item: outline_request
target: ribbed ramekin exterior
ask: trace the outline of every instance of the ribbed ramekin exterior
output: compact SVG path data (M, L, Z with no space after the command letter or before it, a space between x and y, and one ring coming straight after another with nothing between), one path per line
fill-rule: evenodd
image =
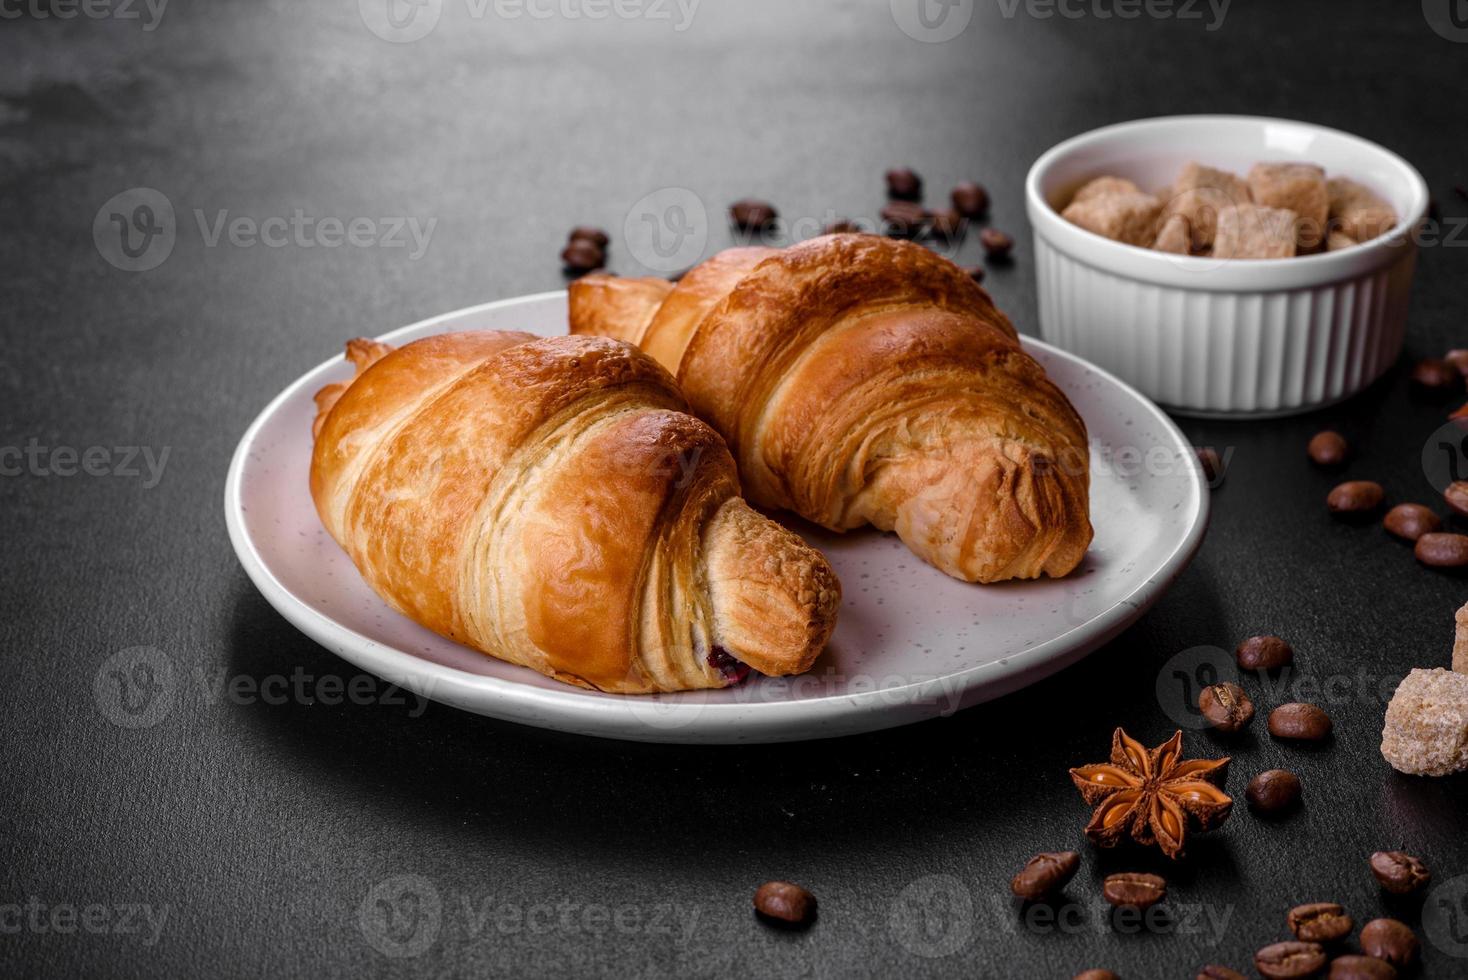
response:
M1215 291L1154 284L1100 269L1066 253L1037 233L1035 243L1041 337L1121 377L1170 411L1200 415L1287 415L1306 411L1344 399L1366 387L1395 362L1402 349L1416 246L1408 243L1394 250L1385 264L1354 277L1302 288L1265 291Z

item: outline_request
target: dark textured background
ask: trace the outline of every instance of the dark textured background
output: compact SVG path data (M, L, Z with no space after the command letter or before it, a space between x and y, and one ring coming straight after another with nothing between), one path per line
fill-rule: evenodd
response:
M1400 367L1362 396L1318 416L1251 424L1182 422L1195 441L1233 450L1207 542L1191 569L1139 625L1077 667L1006 700L920 727L831 742L749 748L654 747L557 736L434 706L266 704L211 694L223 679L356 674L277 617L245 579L226 540L220 498L229 454L249 422L278 389L356 336L466 305L560 286L557 253L572 223L620 228L633 201L670 185L692 189L714 214L739 195L768 196L790 217L875 213L886 166L913 165L936 193L969 176L991 188L994 223L1019 237L1016 264L989 277L993 295L1031 333L1036 303L1021 190L1027 164L1055 141L1104 123L1156 114L1222 110L1283 115L1347 128L1402 153L1425 173L1447 220L1464 217L1463 45L1438 35L1415 2L1235 3L1215 31L1203 20L1039 17L985 0L958 39L925 44L899 31L886 3L704 0L685 32L664 21L468 17L466 0L449 0L432 35L401 45L373 36L353 2L175 3L160 19L0 19L1 446L145 446L170 452L163 478L24 476L0 478L5 675L0 699L0 972L33 976L472 974L931 974L1062 977L1102 964L1130 977L1181 977L1208 960L1244 966L1255 948L1284 937L1284 909L1303 900L1339 899L1362 921L1389 909L1416 925L1416 903L1385 904L1363 861L1373 849L1400 846L1424 856L1445 883L1468 870L1468 782L1400 778L1379 757L1380 679L1445 661L1465 581L1424 570L1380 530L1333 523L1322 504L1333 477L1311 470L1302 446L1318 427L1339 425L1359 446L1350 474L1383 480L1393 499L1433 500L1418 455L1445 409L1413 398ZM1234 753L1233 791L1258 770L1284 764L1301 772L1309 802L1292 820L1264 825L1244 809L1170 873L1178 918L1126 935L1095 909L1101 876L1162 859L1087 851L1067 766L1100 759L1118 722L1151 744L1172 732L1155 681L1177 652L1266 630L1294 640L1306 682L1329 681L1339 736L1323 750L1299 751L1256 733L1231 746L1189 733L1193 753ZM205 247L193 211L267 218L299 209L312 216L438 219L426 255L399 248ZM177 246L156 270L131 274L104 262L90 230L103 201L136 186L160 190L178 212ZM1463 290L1466 249L1437 246L1420 259L1405 362L1468 341ZM420 875L440 897L439 930L420 956L388 959L366 941L358 909L397 888L396 875ZM1021 922L1005 883L1033 851L1066 847L1085 853L1069 930ZM133 730L109 721L107 658L138 646L158 648L177 668L167 715ZM4 912L33 901L52 906L146 904L168 912L160 935L55 933ZM821 920L804 934L777 933L752 919L749 895L767 877L798 879L821 897ZM1462 975L1468 948L1427 944L1429 975ZM612 268L639 271L618 234ZM729 242L717 219L707 249Z

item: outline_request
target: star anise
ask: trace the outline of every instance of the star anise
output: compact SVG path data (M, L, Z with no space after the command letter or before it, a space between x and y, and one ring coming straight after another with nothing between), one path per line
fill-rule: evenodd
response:
M1172 859L1181 855L1188 831L1208 831L1218 828L1230 815L1232 800L1221 788L1230 758L1182 761L1181 756L1182 733L1180 729L1167 743L1149 751L1119 728L1114 732L1110 762L1070 769L1071 777L1088 805L1097 807L1084 833L1095 845L1113 847L1128 835L1142 845L1155 844Z

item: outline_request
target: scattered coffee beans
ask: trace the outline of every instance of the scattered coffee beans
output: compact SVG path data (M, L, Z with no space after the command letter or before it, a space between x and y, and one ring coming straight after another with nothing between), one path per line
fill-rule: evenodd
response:
M995 228L985 228L980 234L980 243L990 261L1004 261L1010 257L1014 243L1013 237Z
M1398 920L1389 918L1381 918L1370 921L1362 928L1359 939L1362 952L1369 956L1383 960L1399 970L1405 969L1415 961L1419 951L1419 942L1412 929Z
M919 201L922 197L922 178L910 168L896 168L888 171L885 176L889 197L894 200L911 201Z
M1421 563L1430 567L1449 568L1460 568L1468 564L1468 536L1460 534L1443 532L1424 533L1417 541L1414 550L1415 557Z
M1124 872L1110 875L1103 882L1103 896L1107 902L1116 907L1143 910L1163 900L1166 896L1166 879L1154 874L1131 872Z
M955 209L943 209L932 212L931 217L931 231L936 235L946 240L951 241L960 237L964 229L965 219Z
M1382 505L1385 497L1384 489L1378 483L1371 481L1348 481L1335 487L1327 496L1327 505L1332 513L1340 515L1363 515L1376 510Z
M1441 526L1441 519L1428 507L1418 504L1407 503L1398 505L1389 510L1383 521L1383 525L1387 531L1400 538L1414 542L1425 534L1437 531Z
M909 238L918 236L925 230L930 218L930 213L919 204L904 200L895 200L884 206L880 213L888 235L894 237Z
M1393 894L1406 895L1419 892L1429 884L1431 879L1430 871L1420 859L1400 851L1375 852L1369 859L1370 868L1383 889Z
M747 231L762 231L768 229L776 220L779 214L773 206L767 202L755 199L743 199L731 205L729 209L730 220L740 229Z
M981 266L975 265L973 266L964 267L963 271L972 278L975 282L981 282L985 279L986 270Z
M1228 967L1211 964L1201 968L1194 980L1248 980L1243 974Z
M1445 501L1450 508L1459 515L1468 516L1468 481L1454 481L1448 485L1443 494Z
M589 241L604 252L610 244L609 235L604 230L594 227L580 226L573 229L568 237L570 241L581 240Z
M1413 368L1411 376L1412 383L1420 390L1435 395L1443 395L1461 388L1463 384L1462 376L1457 368L1446 360L1429 358L1418 362Z
M1342 435L1334 431L1327 430L1318 433L1310 439L1307 449L1308 457L1318 465L1331 467L1338 466L1344 463L1348 454L1348 444Z
M1272 944L1255 953L1255 967L1264 978L1301 978L1313 976L1325 967L1327 960L1324 949L1317 943L1310 942L1289 941Z
M1230 682L1204 687L1199 697L1199 710L1212 727L1222 732L1231 734L1239 731L1251 721L1255 713L1252 702L1242 688Z
M1455 349L1450 351L1444 356L1444 360L1455 367L1463 377L1468 378L1468 349Z
M1316 705L1305 703L1287 703L1276 708L1269 714L1268 731L1276 738L1304 741L1319 741L1329 737L1334 726L1328 714Z
M1224 471L1222 460L1216 450L1211 447L1195 447L1195 453L1203 470L1205 478L1211 485L1218 480Z
M1252 671L1274 670L1292 664L1294 653L1290 644L1279 637L1270 635L1262 635L1249 638L1239 644L1235 652L1236 660L1240 668Z
M1018 897L1027 901L1039 901L1061 890L1076 874L1080 861L1077 851L1039 853L1031 858L1011 882L1011 890Z
M1287 914L1287 925L1299 941L1327 944L1338 942L1348 936L1354 927L1354 922L1341 905L1334 903L1312 903L1293 908Z
M1397 972L1389 963L1374 957L1355 955L1339 956L1331 962L1327 980L1395 980Z
M1266 771L1254 777L1246 787L1246 800L1256 812L1268 816L1280 814L1292 808L1299 802L1301 795L1301 784L1297 776L1290 771L1276 769Z
M1106 969L1089 969L1075 976L1074 980L1121 980L1118 974Z
M780 881L769 881L760 886L754 897L754 906L758 913L766 917L793 924L802 924L809 921L815 910L816 898L807 890L790 882Z
M966 181L955 186L950 194L954 209L964 217L972 219L980 218L987 212L989 200L987 192L982 186L974 182Z
M572 239L560 254L565 271L577 277L602 268L605 264L605 252L593 242L585 239Z

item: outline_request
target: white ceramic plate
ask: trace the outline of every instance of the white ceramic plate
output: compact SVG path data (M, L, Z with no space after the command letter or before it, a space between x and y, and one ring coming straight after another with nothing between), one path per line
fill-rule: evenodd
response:
M1191 446L1162 412L1124 383L1067 353L1028 339L1024 342L1087 420L1092 442L1092 516L1097 535L1081 568L1065 579L977 587L951 579L913 556L895 537L868 530L836 535L791 518L788 523L828 556L843 583L845 597L832 643L808 674L793 678L754 677L730 689L650 696L620 696L580 690L452 643L390 610L362 581L352 564L320 525L307 490L313 392L349 373L340 355L317 367L282 392L251 425L235 453L226 483L225 510L231 541L247 573L271 605L304 633L363 670L436 701L484 715L567 732L646 741L696 743L770 742L830 737L896 726L938 716L1014 691L1076 661L1136 621L1181 573L1201 542L1207 522L1208 493ZM566 331L566 294L559 292L497 302L440 316L387 334L382 340L401 344L436 332L512 328L550 336Z

